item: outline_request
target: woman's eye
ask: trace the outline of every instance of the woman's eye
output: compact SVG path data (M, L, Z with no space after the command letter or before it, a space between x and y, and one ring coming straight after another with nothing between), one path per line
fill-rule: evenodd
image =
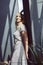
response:
M22 17L20 16L15 16L18 17Z

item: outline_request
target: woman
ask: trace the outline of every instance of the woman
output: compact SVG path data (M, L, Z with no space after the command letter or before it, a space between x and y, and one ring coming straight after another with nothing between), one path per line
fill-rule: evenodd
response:
M11 65L27 65L28 52L28 41L27 32L24 24L23 23L23 18L21 14L19 13L17 13L16 18L16 29L17 29L15 33L14 34L14 40L15 48L11 61Z

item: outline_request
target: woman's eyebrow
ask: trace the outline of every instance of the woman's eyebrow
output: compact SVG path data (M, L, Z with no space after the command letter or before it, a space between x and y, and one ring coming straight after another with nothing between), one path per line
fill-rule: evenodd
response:
M18 17L22 17L20 16L15 16Z

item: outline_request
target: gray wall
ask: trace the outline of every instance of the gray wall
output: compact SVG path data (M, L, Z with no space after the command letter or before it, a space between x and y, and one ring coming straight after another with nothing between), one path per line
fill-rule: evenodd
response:
M1 0L0 3L0 62L3 58L3 60L7 60L8 55L12 55L11 54L13 50L14 41L13 34L15 31L16 30L15 25L15 19L16 13L17 13L19 8L18 7L18 1L16 0Z
M32 28L31 26L32 32L33 45L35 47L39 54L40 55L42 56L43 52L43 0L29 0L30 11L31 19L31 24Z

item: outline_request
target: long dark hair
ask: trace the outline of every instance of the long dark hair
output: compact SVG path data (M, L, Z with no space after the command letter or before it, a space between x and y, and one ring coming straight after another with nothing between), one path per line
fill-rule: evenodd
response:
M24 23L24 10L23 10L20 12L23 23Z

